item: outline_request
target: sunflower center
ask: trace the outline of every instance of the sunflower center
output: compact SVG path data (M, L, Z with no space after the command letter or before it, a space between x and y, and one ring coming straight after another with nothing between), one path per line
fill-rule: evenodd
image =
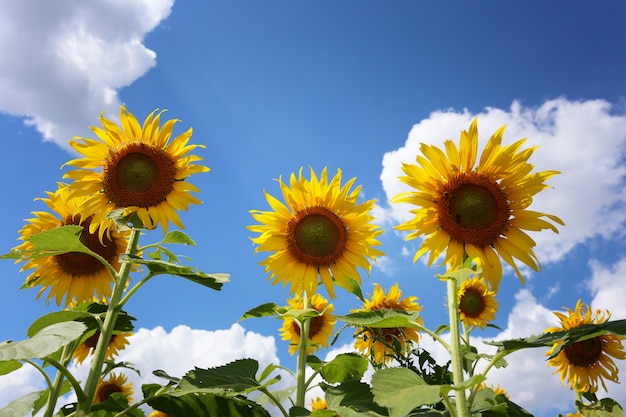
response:
M110 263L115 260L117 252L116 243L105 233L102 238L102 243L98 236L98 228L93 233L89 233L89 226L91 222L92 216L81 222L79 216L69 216L64 220L63 225L79 225L83 227L80 237L80 240L87 248L101 256ZM91 255L79 252L69 252L63 254L54 256L55 263L65 274L73 276L86 276L93 275L105 269L104 265Z
M480 316L484 311L486 306L485 300L482 294L472 289L467 289L464 293L460 298L459 303L459 308L462 313L466 316L470 318L476 318Z
M109 200L117 207L129 207L134 206L146 208L156 206L166 200L167 196L172 192L176 177L177 169L174 161L171 156L162 150L144 143L132 143L111 156L111 158L107 161L103 171L103 191Z
M333 263L342 255L346 247L347 231L343 222L336 214L324 207L317 206L304 209L295 214L287 225L287 240L290 253L299 261L317 267Z
M506 230L511 212L505 192L499 184L486 176L475 172L457 174L449 180L442 188L437 208L438 215L441 226L452 238L463 243L468 243L483 247L496 241Z
M565 355L572 364L581 367L588 367L593 365L598 362L603 352L602 342L600 337L597 337L570 344L564 348Z
M85 341L83 344L90 349L95 349L96 346L100 336L100 331L96 331L94 334L87 339Z
M104 385L98 391L98 398L99 402L104 402L108 400L113 393L123 393L123 391L121 387L114 383L108 383Z

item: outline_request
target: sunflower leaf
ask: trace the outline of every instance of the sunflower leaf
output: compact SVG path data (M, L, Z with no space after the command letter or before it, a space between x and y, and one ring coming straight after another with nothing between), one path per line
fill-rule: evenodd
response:
M195 241L189 237L186 233L178 230L169 231L161 242L161 243L166 244L182 244L191 246L195 246Z
M350 380L335 386L323 384L322 389L324 390L329 409L337 411L345 409L355 409L361 412L365 412L367 416L374 415L386 415L386 410L375 402L370 386L362 381ZM348 415L341 412L341 416ZM353 414L361 416L364 414Z
M539 347L551 347L556 343L563 341L565 342L556 347L551 357L555 357L565 347L569 344L600 336L607 333L611 333L621 336L626 336L626 319L621 320L611 321L599 324L586 324L569 330L543 334L526 338L514 339L500 341L484 342L491 345L497 346L499 351L507 351L512 352L521 349Z
M5 375L10 373L22 367L22 363L16 360L10 360L6 361L0 362L0 375Z
M263 386L257 381L256 376L259 366L257 361L253 359L240 359L222 366L207 369L195 368L195 370L187 372L179 384L180 389L187 389L191 386L197 388L220 389L227 390L233 393L248 393Z
M168 274L182 277L202 285L216 290L220 290L224 283L229 281L229 274L220 273L212 274L207 274L194 268L188 266L184 266L162 260L148 259L144 259L140 257L126 254L120 256L120 262L127 262L145 265L152 275Z
M619 403L614 400L610 398L604 398L593 403L586 405L579 401L576 401L576 407L580 411L582 415L592 417L621 417L624 415L623 410Z
M68 225L43 231L28 237L27 241L31 243L34 247L26 251L24 250L14 250L1 256L0 259L19 259L26 258L33 259L58 255L70 252L78 252L92 255L96 255L80 241L80 237L83 230L82 226L72 225Z
M41 396L41 392L34 392L22 396L12 401L4 408L0 409L0 417L22 417L27 415L32 410L35 403L39 398Z
M374 328L420 328L416 321L419 317L419 312L409 312L402 310L383 309L379 310L360 311L337 317L349 325Z
M336 383L342 383L351 380L360 380L363 376L368 367L368 360L362 356L352 353L343 353L345 354L340 354L330 361L322 364L320 368L320 373L326 382L333 384Z
M13 343L9 342L0 343L0 361L19 360L37 358L43 358L54 353L62 347L66 345L80 337L87 328L83 323L72 321L55 323L39 331L29 339Z
M388 408L390 417L404 417L408 415L410 411L420 406L430 404L437 404L441 399L441 386L435 385L429 385L414 372L406 368L389 368L376 371L372 377L372 392L376 403Z
M242 316L238 321L241 321L245 319L251 318L255 318L272 316L276 316L280 314L284 313L284 309L279 307L276 303L266 303L261 305L247 311Z

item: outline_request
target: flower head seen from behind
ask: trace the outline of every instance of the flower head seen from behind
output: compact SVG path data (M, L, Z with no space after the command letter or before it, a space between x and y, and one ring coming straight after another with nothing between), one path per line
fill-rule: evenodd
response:
M470 327L479 327L482 329L494 319L499 305L495 296L495 292L490 289L488 284L480 277L476 277L463 281L458 290L458 303L461 321Z
M69 252L63 254L45 257L26 258L22 270L34 270L27 278L23 288L41 286L38 299L46 290L50 290L45 300L55 299L57 305L73 303L79 304L94 298L101 299L110 296L114 278L104 264L90 254L75 252ZM80 239L82 243L105 260L116 270L120 268L119 257L126 249L128 232L117 232L111 220L106 220L102 223L96 223L93 216L82 213L79 208L85 198L70 198L70 192L67 186L61 184L55 193L47 192L47 198L41 198L51 211L34 212L35 217L27 220L27 224L20 230L20 239L25 241L14 249L26 253L35 247L28 239L37 233L70 225L82 226L83 230Z
M307 353L310 354L322 347L328 347L329 340L333 332L337 317L332 314L334 307L332 304L328 304L328 300L318 294L314 294L310 300L310 308L322 313L320 315L310 318L309 336L308 338ZM281 332L282 340L290 340L289 353L294 354L298 349L301 336L301 330L298 321L292 317L287 316L283 318L283 324L280 330ZM288 300L289 306L294 309L304 309L304 300L301 296Z
M113 393L120 393L126 395L129 403L133 401L131 397L133 393L132 386L124 375L112 373L107 380L100 380L97 385L94 396L94 403L102 403L107 401Z
M385 365L398 354L404 354L411 348L412 344L419 342L419 334L417 329L409 327L405 328L373 328L361 327L355 333L355 349L369 356L375 365ZM410 312L420 312L423 307L418 304L417 297L412 296L401 299L402 292L396 282L389 290L386 295L379 284L375 284L375 288L371 299L364 301L363 309L353 311L373 311L389 309ZM421 317L416 317L416 324L423 324Z
M445 251L444 262L452 268L459 267L466 256L481 259L485 278L490 282L493 289L497 291L502 275L501 258L514 269L520 280L525 282L516 263L516 259L538 272L541 266L533 250L537 243L523 230L537 231L548 229L558 233L555 223L564 225L558 217L528 209L535 195L547 187L545 181L559 172L547 171L532 173L533 165L527 162L536 148L521 149L525 139L521 139L510 145L501 146L504 125L491 136L476 165L478 142L477 120L473 119L468 131L462 131L459 148L452 140L445 141L445 153L439 147L423 144L419 147L422 154L416 157L417 164L403 164L402 169L406 175L400 180L416 190L401 193L393 198L391 202L417 205L419 209L411 210L415 217L395 228L399 230L410 232L406 239L412 239L424 235L425 239L416 254L414 260L429 252L429 266Z
M101 115L102 128L91 127L99 140L84 138L76 138L70 141L71 146L84 157L70 161L66 164L77 168L66 173L65 177L75 180L70 185L73 196L82 196L87 198L81 209L88 215L93 215L95 224L102 222L113 210L124 209L123 215L136 214L146 229L153 229L160 225L166 233L170 221L180 228L184 227L176 211L187 210L190 204L201 203L191 192L199 192L197 188L185 180L192 174L210 171L207 167L193 163L202 158L188 153L204 145L188 145L192 133L191 129L171 139L173 128L177 120L169 120L160 127L160 118L163 112L151 112L141 126L134 115L121 106L120 111L121 127Z
M605 334L595 337L567 345L555 357L548 359L548 365L556 367L560 375L561 383L565 380L572 390L583 392L596 392L600 383L606 392L605 379L618 383L618 368L613 359L626 360L626 354L622 342L623 338L613 334ZM561 322L561 327L552 327L545 331L550 333L577 328L586 324L599 324L607 322L610 318L610 312L597 310L594 315L590 307L579 300L574 310L567 309L567 313L554 312ZM551 357L559 345L563 344L563 340L555 344L545 355Z
M108 360L112 359L129 344L128 337L132 336L132 333L128 332L113 333L105 354L105 359ZM96 332L79 345L74 352L74 358L78 364L81 364L88 356L94 352L101 333L96 330Z
M326 167L318 178L312 168L310 180L304 179L301 168L299 175L292 174L288 185L278 179L285 204L266 192L266 198L273 211L252 210L251 214L260 224L248 226L249 230L261 234L251 239L257 246L254 252L273 252L260 263L273 280L272 284L281 283L285 285L290 284L290 294L316 294L320 276L329 296L334 297L334 279L341 287L348 288L350 278L361 282L357 266L369 272L371 268L370 261L384 254L374 247L381 245L375 238L383 231L370 222L374 219L370 212L374 205L374 200L358 203L360 185L351 191L355 178L341 186L341 169L329 182Z

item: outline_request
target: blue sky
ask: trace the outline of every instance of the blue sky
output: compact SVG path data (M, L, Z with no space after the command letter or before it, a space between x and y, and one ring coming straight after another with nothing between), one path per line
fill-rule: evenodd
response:
M30 0L0 4L0 128L2 139L0 174L5 184L1 220L0 251L6 252L15 246L23 220L45 205L33 199L55 189L64 171L60 166L74 157L66 143L74 135L93 137L87 127L98 124L99 113L115 117L122 102L140 119L156 108L168 108L167 117L181 119L175 134L194 127L193 142L207 146L198 152L212 171L192 178L204 203L182 214L182 220L197 246L176 251L191 257L193 265L207 272L229 272L232 278L220 293L169 276L153 280L136 295L127 308L141 330L124 358L140 364L147 378L156 367L178 375L195 366L214 366L246 355L291 366L295 362L278 336L278 320L251 320L233 325L245 310L266 302L286 303L287 291L269 284L249 239L250 209L268 209L262 190L280 195L274 179L304 168L343 170L345 180L356 177L365 199L377 199L376 215L385 232L381 239L386 255L363 282L367 294L377 281L386 289L398 281L405 294L418 296L426 324L433 329L445 320L443 285L432 276L442 270L411 262L419 241L406 242L391 227L407 219L406 207L389 207L388 199L403 189L397 179L401 162L413 162L420 142L442 144L447 137L455 140L477 115L481 145L499 125L507 124L506 143L528 136L528 146L540 145L532 159L538 170L557 169L562 172L536 200L533 208L559 215L567 224L558 236L549 232L536 236L543 273L526 272L526 287L507 269L498 296L501 307L496 322L504 331L485 333L486 338L523 337L555 323L551 311L574 306L579 297L596 308L610 308L615 319L626 317L626 255L625 234L626 72L626 4L614 0L600 6L562 1L498 2L267 1L183 2L144 0L40 3ZM542 350L511 356L509 368L492 377L537 416L572 410L573 397L544 364ZM1 339L23 339L27 326L37 317L57 307L35 299L38 290L18 290L27 276L8 260L0 263L3 284L0 293ZM0 379L0 407L10 401L4 392L26 392L43 385L38 376L25 370ZM335 309L342 314L360 306L352 298L339 295ZM334 346L335 351L349 350L349 331ZM610 395L626 403L619 386L609 384ZM157 241L161 233L149 232L141 242Z

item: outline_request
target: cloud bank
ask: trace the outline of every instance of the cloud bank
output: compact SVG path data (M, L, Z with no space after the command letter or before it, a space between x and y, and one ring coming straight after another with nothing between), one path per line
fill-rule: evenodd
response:
M53 141L66 148L68 139L76 135L87 135L91 132L86 127L96 124L94 117L102 112L116 115L119 104L118 90L139 78L156 64L156 53L143 44L144 37L170 14L174 0L96 0L85 2L75 2L22 0L3 3L0 13L0 54L3 58L0 67L0 111L23 118L26 124L34 126L46 140Z

